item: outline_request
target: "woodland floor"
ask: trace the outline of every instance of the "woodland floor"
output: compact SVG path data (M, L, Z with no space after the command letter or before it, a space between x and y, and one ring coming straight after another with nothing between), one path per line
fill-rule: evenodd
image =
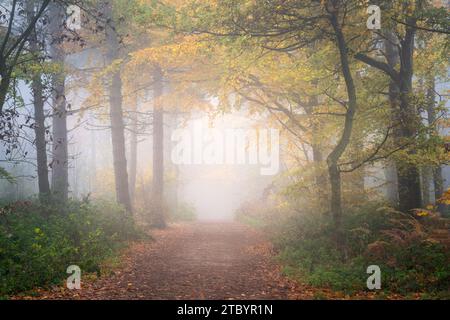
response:
M187 224L172 225L166 229L152 231L153 241L145 241L133 244L121 256L119 265L110 274L92 278L82 274L82 288L78 290L68 290L64 286L54 287L49 290L37 290L31 295L20 295L14 299L313 299L318 297L318 290L305 286L286 278L281 274L279 265L275 262L273 250L270 243L261 234L247 226L236 223L191 223ZM320 297L335 298L350 298L346 296L335 296L332 292L320 291Z
M84 280L82 275L82 290L69 290L62 287L55 287L49 291L38 291L34 298L53 299L279 299L294 298L295 292L302 291L305 296L304 290L299 290L298 285L282 276L279 268L272 259L273 253L269 242L253 229L238 223L194 223L190 224L172 225L166 229L152 231L153 241L137 242L123 253L120 266L109 275L96 279Z

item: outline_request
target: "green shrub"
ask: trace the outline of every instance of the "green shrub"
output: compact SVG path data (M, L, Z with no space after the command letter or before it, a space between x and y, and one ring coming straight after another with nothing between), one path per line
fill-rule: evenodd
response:
M36 202L29 202L17 202L0 208L0 296L30 289L37 286L42 286L56 283L67 277L66 268L70 265L74 264L79 266L83 272L99 272L101 262L123 246L127 242L143 235L134 226L132 219L127 216L122 209L113 203L105 202L95 202L89 203L77 201L71 201L63 208L41 206Z
M346 209L342 220L343 230L343 245L338 249L334 240L334 227L331 217L308 212L293 211L287 207L285 214L280 214L279 208L272 208L273 214L278 219L268 218L271 223L259 223L271 234L275 248L279 253L278 258L287 274L311 285L350 292L367 290L366 283L368 275L365 271L369 265L377 265L381 268L383 290L405 294L413 292L441 292L450 289L450 254L448 244L450 237L449 228L450 220L431 214L415 216L407 215L377 203L371 203L367 205ZM246 204L247 211L241 211L240 220L246 222L250 216L253 220L258 215L254 212L247 212L250 205ZM265 208L266 213L259 215L265 219L270 208Z

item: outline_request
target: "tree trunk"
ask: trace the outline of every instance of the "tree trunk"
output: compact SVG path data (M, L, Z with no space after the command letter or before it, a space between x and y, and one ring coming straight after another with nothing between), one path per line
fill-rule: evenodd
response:
M34 111L35 121L34 128L36 140L36 145L37 167L38 175L39 197L41 201L47 201L50 195L50 187L48 173L47 153L45 120L42 87L42 82L39 74L34 77L32 86L34 102Z
M435 99L436 99L435 86L435 78L432 74L426 83L427 89L426 95L427 103L427 116L429 125L434 127L435 134L439 134L436 122ZM438 211L442 213L446 213L446 206L443 204L437 202L438 199L442 197L444 190L443 185L442 169L440 165L436 165L438 166L432 167L432 175L433 179L434 191L435 200L438 206Z
M384 173L386 181L386 195L387 199L392 206L397 207L398 205L398 191L397 172L395 164L391 159L387 159L385 164Z
M6 101L9 88L10 84L10 79L11 79L10 75L6 70L6 65L4 61L0 61L0 116L2 115L3 111L3 107Z
M128 213L132 214L132 207L129 192L125 142L122 102L122 84L120 70L115 70L111 76L111 80L109 86L109 99L110 109L111 131L112 146L113 152L113 161L115 181L116 196L118 203L122 205ZM106 28L106 37L108 49L107 56L108 62L113 63L118 57L118 53L120 48L118 36L114 27L114 23L112 19L112 5L108 2L105 7L106 11L106 17L110 18Z
M313 158L314 171L315 181L317 193L317 202L318 206L324 215L328 216L330 212L330 208L326 205L330 201L329 196L327 180L327 172L324 167L324 158L322 150L320 145L313 142L311 145ZM313 132L313 141L315 134Z
M53 154L52 165L52 191L55 200L62 202L67 201L68 195L68 147L67 116L65 90L65 79L64 70L53 75L52 79L53 91L52 89L53 112L52 122L53 130L53 146L52 150ZM64 52L60 43L62 41L63 29L64 8L60 4L52 2L49 6L49 15L54 18L50 20L49 31L51 36L50 53L52 60L62 68L64 65Z
M421 168L421 173L422 201L422 205L425 206L431 203L432 203L430 196L430 187L433 175L432 172L432 168L428 165L426 165Z
M327 180L326 177L322 171L321 165L324 160L323 154L321 150L320 145L314 143L311 145L313 157L313 161L315 166L315 181L318 189L321 196L320 199L322 200L327 199L326 194L326 188L327 188L326 184Z
M338 21L338 13L336 8L330 14L329 19L334 31L336 40L336 44L339 51L341 66L341 70L344 77L348 99L348 104L345 116L344 128L340 139L337 144L328 156L327 161L331 187L331 192L330 207L335 226L336 240L338 247L342 245L342 226L341 183L341 178L338 163L342 155L345 151L350 141L353 125L353 121L357 106L356 92L349 64L348 55L348 49L345 39Z
M96 134L95 130L91 130L90 134L91 146L90 162L89 169L89 192L91 193L96 191L97 171L97 151Z
M388 159L387 161L385 174L387 179L387 192L389 200L396 208L399 204L399 186L396 162ZM385 54L388 65L394 70L399 62L398 42L396 37L392 31L388 30L386 33L386 37L384 40ZM394 124L399 123L398 100L399 94L397 85L393 79L390 79L389 88L389 94L388 94L391 111L391 119ZM400 135L398 126L394 126L394 141L397 146L398 144L398 138Z
M357 169L347 174L347 183L343 184L346 186L345 191L349 196L352 202L357 203L362 203L366 200L365 185L365 174L366 166L363 164ZM363 141L359 137L355 137L352 141L352 143L349 149L349 158L357 158L358 154L363 148Z
M434 193L436 202L438 207L438 211L442 213L443 214L447 214L448 210L446 205L441 203L437 202L442 196L444 191L442 174L442 170L441 166L437 166L433 168L433 173Z
M56 200L64 202L68 199L68 162L67 119L66 102L64 93L65 89L64 80L64 75L56 75L54 79L54 87L53 102L54 108L52 121L53 129L53 148L52 171L52 189Z
M389 89L389 96L392 112L393 122L395 126L394 133L394 141L397 146L400 146L408 140L415 139L418 125L418 121L417 112L410 102L410 96L412 92L413 59L414 41L414 28L406 27L407 31L404 40L399 44L392 31L387 31L387 40L385 41L386 55L388 66L393 72L389 74L391 78ZM396 161L398 187L399 209L405 212L411 212L412 209L421 207L422 199L420 181L420 172L416 165L403 161ZM395 68L400 61L400 71L396 73ZM410 150L409 153L413 154L415 150ZM400 52L397 48L400 47ZM396 74L393 77L392 73Z
M321 121L314 119L312 126L312 140L311 145L314 167L314 171L316 187L318 194L318 199L320 203L328 203L327 181L326 174L322 167L324 159L321 142L319 136L321 129ZM305 112L310 116L313 117L314 108L318 107L319 105L318 97L315 95L309 99L308 108L305 108ZM315 81L312 83L317 87L317 82Z
M163 195L164 187L164 139L163 106L161 99L163 92L163 77L161 69L157 65L154 72L154 98L153 121L153 176L152 193L153 207L152 220L155 227L162 228L166 226L164 215L164 207L163 203L164 199Z
M50 187L48 175L47 150L46 139L45 117L44 110L43 85L40 72L36 72L33 76L32 82L32 86L34 110L34 126L36 149L39 196L41 203L49 201L50 191ZM29 40L31 53L35 56L35 59L39 59L39 48L36 30L33 30ZM32 21L35 14L34 2L27 2L27 15L28 21Z
M135 200L136 179L137 169L137 143L138 145L137 136L137 132L138 128L137 123L137 116L136 112L132 112L130 116L131 120L130 146L130 162L129 169L130 175L129 179L130 197L133 204ZM135 109L134 111L136 111L136 107Z
M411 102L412 88L413 66L414 38L416 30L412 27L406 27L406 33L405 38L402 42L400 54L401 66L399 75L400 105L400 131L402 139L415 140L420 121L418 116L417 111ZM398 165L399 201L399 207L402 212L412 212L411 209L420 208L422 204L420 180L420 173L417 166L408 162L399 164ZM411 155L415 153L414 149L408 151Z
M339 169L336 163L329 163L328 167L331 189L330 208L334 222L337 236L337 240L340 241L341 235L342 220L341 187L341 178Z

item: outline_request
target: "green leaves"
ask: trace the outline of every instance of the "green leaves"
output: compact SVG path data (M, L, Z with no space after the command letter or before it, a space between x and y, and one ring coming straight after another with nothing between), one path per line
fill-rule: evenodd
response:
M0 296L26 290L60 281L66 277L65 269L71 264L78 264L85 272L98 271L100 263L106 258L112 255L128 241L137 237L139 233L135 228L133 223L120 207L112 203L106 202L96 202L89 204L71 200L68 204L69 215L58 212L48 215L40 214L49 210L36 203L23 204L17 203L6 206L3 211L7 212L0 221Z

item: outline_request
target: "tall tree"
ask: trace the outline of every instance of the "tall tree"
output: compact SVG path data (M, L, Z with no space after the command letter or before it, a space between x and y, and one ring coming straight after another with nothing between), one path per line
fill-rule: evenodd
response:
M385 30L384 46L386 61L391 68L393 69L397 67L399 62L398 43L396 36L392 30ZM386 171L388 182L388 197L395 206L398 206L399 196L397 167L394 160L388 159ZM394 81L391 78L389 82L388 94L391 111L391 116L393 124L397 122L397 109L398 87ZM400 136L397 125L395 127L395 136Z
M444 192L444 184L441 166L447 162L446 152L444 146L445 138L442 131L445 121L447 109L443 106L444 97L439 94L440 89L436 84L441 82L445 84L448 80L448 37L438 33L431 33L428 31L418 31L417 40L417 48L415 70L415 76L419 85L416 91L417 99L419 106L423 106L422 111L426 116L427 120L424 124L426 127L426 136L424 140L425 144L427 158L423 164L424 169L423 176L429 185L424 185L424 195L428 187L429 202L424 204L432 203L433 197L435 201L441 198ZM443 203L437 202L439 212L445 213L447 208ZM435 196L431 197L432 193L429 191L433 191Z
M53 62L58 66L59 70L52 75L52 102L53 106L52 125L53 144L52 149L52 191L55 200L62 202L67 201L69 188L68 177L68 167L69 163L68 150L67 109L67 104L65 92L65 77L64 66L65 54L62 44L63 40L65 11L63 5L53 1L49 6L49 15L51 18L49 24L50 45L49 46L50 55Z
M428 121L428 124L433 127L437 131L436 126L437 128L436 122L437 118L436 111L436 96L435 79L432 75L426 82L426 109ZM441 198L444 192L444 186L442 174L442 169L440 164L439 164L432 167L432 172L434 191L435 201ZM440 203L438 205L440 212L444 212L446 206Z
M162 228L166 226L164 215L164 198L163 194L164 190L164 111L162 100L163 90L163 75L160 66L156 65L154 71L154 98L153 121L153 176L152 193L153 207L152 220L155 227Z
M385 45L384 54L386 58L386 62L380 60L362 53L357 53L354 57L383 72L390 78L389 97L392 109L395 128L394 133L395 144L399 147L403 145L413 145L406 148L408 155L414 155L416 152L414 147L420 125L420 118L413 99L413 83L415 42L419 19L425 12L426 1L420 0L401 3L397 8L391 3L387 3L387 8L392 10L391 15L400 17L392 20L394 24L383 35ZM419 166L409 161L396 161L399 202L399 210L406 212L412 212L411 210L422 206L422 198ZM396 8L400 13L394 11ZM405 29L403 33L399 30Z
M357 96L352 74L350 69L349 52L346 40L342 30L342 26L339 21L340 19L340 5L339 1L329 1L326 6L327 11L329 14L328 18L333 29L336 43L339 53L341 64L341 71L344 77L348 100L344 123L344 128L338 142L327 158L328 168L331 186L331 198L330 202L331 212L333 216L337 234L337 241L340 242L342 211L341 179L339 167L338 163L345 150L350 142L354 118L357 107Z
M125 143L124 125L122 103L122 83L120 71L120 66L116 65L109 82L109 100L111 127L111 133L113 153L114 174L115 180L116 197L119 204L123 205L128 212L132 214L132 206L130 197L129 188ZM109 2L105 2L105 15L107 18L106 28L107 60L109 64L114 64L119 57L120 47L120 43L113 14L112 4Z
M130 147L130 152L129 175L129 179L130 197L133 205L135 200L136 179L137 171L137 157L138 135L138 130L137 107L137 98L133 102L132 110L130 112L130 143L129 141Z
M41 71L35 71L32 77L31 87L33 95L34 115L34 125L37 165L38 179L39 197L41 202L47 201L50 195L50 187L48 175L47 150L44 105L42 75ZM38 35L35 26L30 35L29 40L30 52L34 57L36 63L42 62L41 51L41 47L39 44ZM40 2L36 1L28 1L26 6L28 24L32 24L35 15L36 5Z

